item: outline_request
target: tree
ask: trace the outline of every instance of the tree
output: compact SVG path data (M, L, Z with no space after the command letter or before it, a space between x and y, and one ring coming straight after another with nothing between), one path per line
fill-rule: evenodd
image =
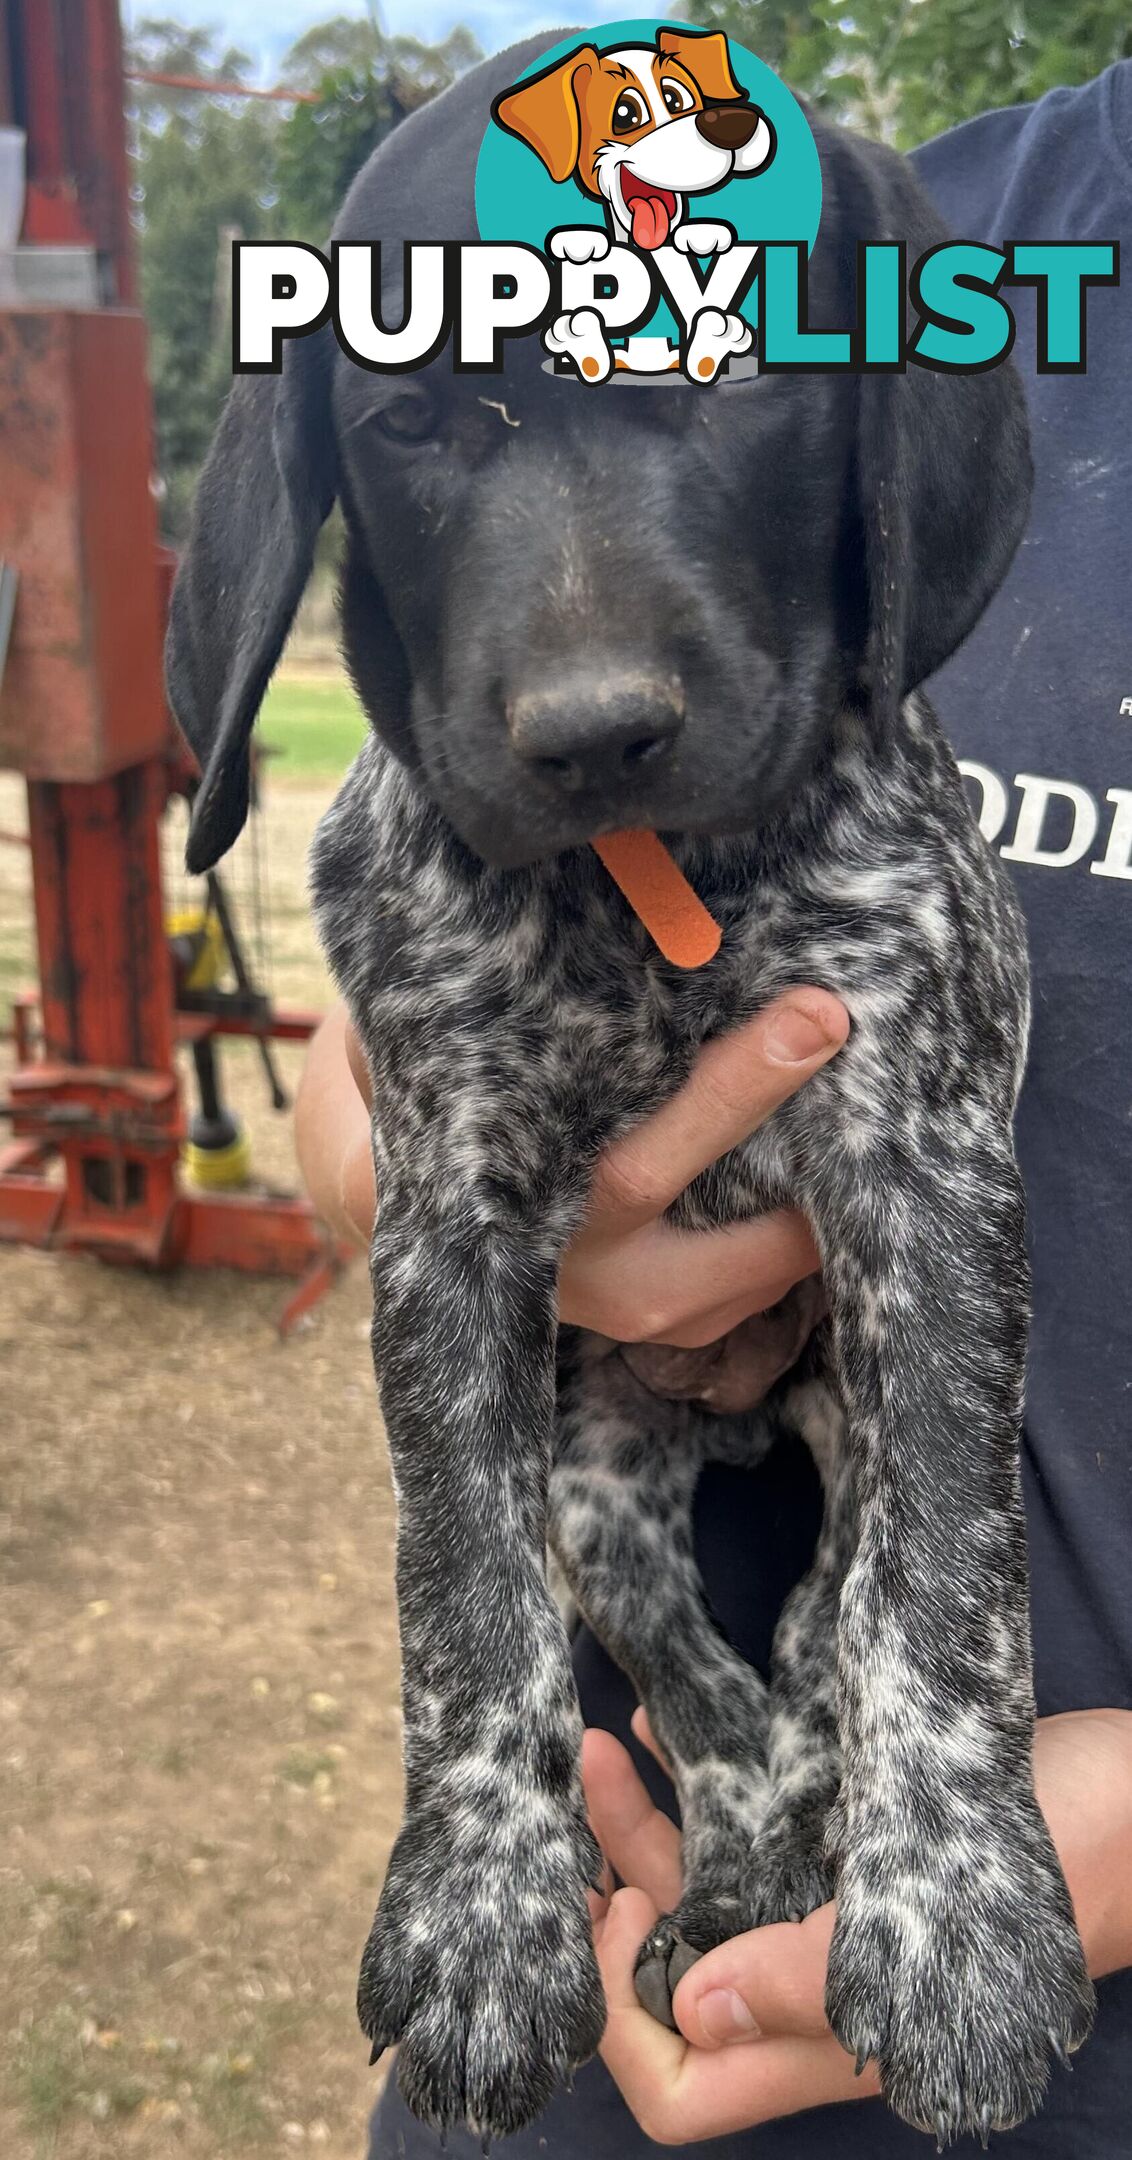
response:
M259 237L267 231L274 191L276 116L259 103L137 84L132 113L142 301L148 318L160 472L166 489L162 521L174 535L183 530L188 497L231 375L226 339L227 277L232 236ZM217 49L208 33L188 30L170 20L149 18L139 22L131 48L131 65L215 81L239 80L250 68L249 56L233 48Z
M317 89L319 103L289 106L149 84L131 85L131 129L142 298L148 319L160 474L164 485L163 524L173 538L183 534L193 484L230 380L230 263L232 239L274 236L324 242L341 197L372 149L405 115L446 87L478 54L469 32L457 29L438 47L409 38L384 38L368 22L339 16L306 33L284 58L283 79L289 86ZM223 84L250 79L250 56L170 17L147 17L138 22L129 50L133 68Z
M346 189L371 152L403 118L446 88L480 55L470 32L458 27L437 47L407 36L386 37L366 21L338 18L303 35L284 60L284 79L296 87L315 88L319 104L296 106L281 133L278 174L280 209L289 235L319 243L325 239Z
M804 7L787 0L694 0L695 21L704 27L723 29L768 62L795 91L807 96L828 115L907 147L994 106L1026 102L1058 84L1080 84L1118 59L1132 56L1132 13L1127 0L1089 0L1068 12L1062 0L856 0L851 11L831 0Z

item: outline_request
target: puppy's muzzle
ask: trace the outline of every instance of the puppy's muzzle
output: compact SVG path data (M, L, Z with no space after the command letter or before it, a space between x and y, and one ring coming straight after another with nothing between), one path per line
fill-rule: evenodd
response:
M736 152L750 141L759 123L759 114L754 108L741 104L730 103L706 108L696 115L696 129L713 147Z
M580 671L547 687L523 692L506 704L507 727L514 752L534 773L569 794L623 789L647 768L656 768L668 757L684 726L684 688L677 677L660 678L633 672L606 674Z

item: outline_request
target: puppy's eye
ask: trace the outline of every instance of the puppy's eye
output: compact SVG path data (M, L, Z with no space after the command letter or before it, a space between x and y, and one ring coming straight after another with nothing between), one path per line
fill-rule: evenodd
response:
M643 98L635 91L628 90L621 93L613 110L612 125L615 134L625 134L647 123L649 116Z
M418 443L427 440L436 432L439 416L435 400L428 392L421 389L415 389L399 394L383 407L376 419L381 432L394 441L406 443Z
M664 103L669 113L675 115L692 110L695 103L691 90L685 85L675 78L661 78L661 92Z

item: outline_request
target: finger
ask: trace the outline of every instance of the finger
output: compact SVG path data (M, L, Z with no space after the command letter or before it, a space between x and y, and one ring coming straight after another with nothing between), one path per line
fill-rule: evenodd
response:
M647 1711L643 1705L638 1705L631 1718L631 1729L639 1744L651 1754L668 1777L672 1779L673 1773L655 1737Z
M816 2037L830 2033L824 2007L826 1971L835 1915L835 1907L829 1903L800 1924L788 1923L766 1926L737 1937L704 1956L686 1974L676 1990L672 2005L680 2030L695 2047L714 2050L737 2041L748 2041L757 2034Z
M640 1338L664 1341L680 1348L697 1348L718 1340L753 1315L768 1311L795 1286L820 1270L821 1261L810 1227L802 1215L793 1210L781 1210L754 1221L711 1232L685 1233L659 1225L653 1235L673 1241L664 1257L667 1280L661 1302L665 1309L676 1308L663 1333ZM643 1286L634 1267L633 1294L638 1294Z
M842 1047L851 1025L845 1007L830 993L809 987L788 991L739 1029L708 1044L698 1057L687 1082L674 1097L606 1151L598 1166L591 1195L591 1218L607 1216L645 1221L664 1211L694 1177L741 1142Z
M655 1807L623 1746L610 1734L595 1728L584 1735L582 1766L587 1805L594 1833L609 1863L624 1882L647 1894L659 1910L669 1910L678 1903L682 1889L679 1834L672 1823Z
M641 2122L672 2085L689 2050L683 2038L655 2020L640 2004L633 1979L637 1953L659 1917L656 1904L638 1888L626 1888L615 1893L600 1930L595 1932L595 1947L607 2005L607 2019L600 2052L635 2117Z
M875 2080L855 2079L851 2060L833 2039L769 2039L711 2053L688 2045L643 2010L636 1996L633 1976L637 1950L657 1919L654 1904L635 1890L618 1891L597 1934L597 1954L607 2001L607 2022L599 2053L645 2134L661 2144L686 2144L736 2131L788 2113L876 2090Z
M689 1349L716 1340L754 1313L770 1309L798 1282L817 1271L821 1262L807 1220L795 1210L777 1210L748 1222L713 1231L683 1232L664 1222L651 1223L625 1238L597 1238L589 1226L566 1252L559 1285L559 1314L567 1324L591 1328L618 1341L663 1341Z
M1090 1973L1096 1979L1126 1964L1132 1914L1132 1875L1128 1867L1128 1794L1132 1792L1132 1713L1104 1709L1061 1714L1038 1721L1034 1742L1035 1789L1064 1872Z
M592 1923L597 1927L603 1922L616 1886L613 1872L607 1860L603 1854L600 1875L600 1889L588 1888L585 1893Z

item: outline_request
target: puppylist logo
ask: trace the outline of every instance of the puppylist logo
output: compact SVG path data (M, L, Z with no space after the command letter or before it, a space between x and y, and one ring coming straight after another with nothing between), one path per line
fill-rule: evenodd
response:
M329 254L297 242L235 242L233 253L233 369L237 373L279 372L285 340L332 323L340 345L355 363L378 372L412 373L448 349L456 373L499 373L509 340L538 338L549 370L591 387L659 379L706 388L725 377L803 370L903 371L910 363L943 372L973 372L1000 364L1012 349L1017 328L1002 286L1034 285L1038 372L1080 372L1085 368L1087 288L1119 282L1118 245L1096 242L943 243L911 263L900 239L862 240L858 247L856 319L851 326L818 328L808 321L807 264L820 227L822 175L814 137L798 102L763 61L722 34L646 17L560 40L494 99L474 183L478 242L332 243Z
M495 100L476 176L477 219L484 238L502 238L507 219L558 266L554 313L540 334L559 371L596 385L617 371L637 377L677 373L705 385L751 356L758 325L753 288L762 243L781 240L809 253L818 231L822 172L811 132L798 103L763 63L719 34L646 22L611 25L594 42L566 39Z

